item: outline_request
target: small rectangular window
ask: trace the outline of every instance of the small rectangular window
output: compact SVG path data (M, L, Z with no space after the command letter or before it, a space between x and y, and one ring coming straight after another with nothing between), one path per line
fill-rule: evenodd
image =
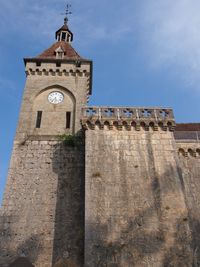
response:
M66 37L66 33L64 32L62 32L62 41L65 41Z
M37 114L36 124L36 128L40 128L41 126L42 115L42 111L38 111Z
M71 112L66 112L66 128L69 129L70 129L71 119Z
M76 63L76 67L79 67L80 69L81 65L81 61L77 60Z

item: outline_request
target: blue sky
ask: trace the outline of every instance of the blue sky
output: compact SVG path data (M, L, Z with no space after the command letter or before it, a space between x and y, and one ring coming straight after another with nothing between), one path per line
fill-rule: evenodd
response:
M200 107L199 103L200 99L200 18L199 14L200 0L130 0L126 1L122 0L89 0L85 1L79 0L71 0L73 14L70 18L69 25L74 34L74 41L73 45L82 56L93 60L94 64L93 89L90 105L149 106L156 106L173 107L177 122L199 122ZM10 1L1 0L0 19L0 87L1 99L0 112L1 116L0 147L0 200L5 185L7 170L17 123L20 106L25 80L23 57L34 57L48 47L54 42L54 32L63 24L63 17L59 14L64 11L65 1L61 0L14 0Z

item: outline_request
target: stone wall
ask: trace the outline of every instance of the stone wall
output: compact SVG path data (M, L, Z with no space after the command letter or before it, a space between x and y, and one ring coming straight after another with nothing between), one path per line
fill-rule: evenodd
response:
M183 192L183 184L174 137L172 132L160 128L156 131L140 127L137 132L134 128L114 127L104 126L104 130L96 125L91 128L90 124L86 131L86 177L85 200L85 267L92 267L115 267L152 266L156 267L165 266L192 266L192 254L190 246L191 237L189 227L189 219Z
M55 139L35 137L23 143L15 142L9 172L6 189L4 196L0 219L0 230L1 234L0 251L0 267L6 267L17 258L21 256L26 256L35 267L49 267L64 256L68 257L78 266L82 266L83 260L84 209L84 146L70 147Z
M185 197L189 213L190 225L191 232L192 236L192 247L194 259L193 266L200 266L200 145L199 141L190 141L179 140L177 143L177 150L179 154L180 163L183 182L184 188Z

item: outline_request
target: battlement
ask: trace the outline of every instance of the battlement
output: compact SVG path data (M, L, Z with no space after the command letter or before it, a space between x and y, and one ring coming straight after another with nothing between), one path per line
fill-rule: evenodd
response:
M41 75L54 76L72 76L77 77L75 76L84 77L84 76L89 77L90 73L91 63L89 62L84 63L84 65L80 65L82 64L81 61L79 66L79 61L76 62L70 61L61 62L61 60L47 61L47 60L43 62L36 60L35 61L26 62L26 69L25 71L27 76L32 75L36 75L43 76Z
M99 129L103 129L107 127L107 128L111 130L114 128L120 130L124 129L129 130L134 129L139 132L141 128L148 130L151 128L156 131L160 128L165 131L168 129L171 131L174 131L175 125L175 121L174 117L173 110L169 108L162 108L154 107L150 108L144 107L99 107L96 106L92 107L86 107L82 109L82 116L81 123L84 129L95 129L95 127L99 127Z

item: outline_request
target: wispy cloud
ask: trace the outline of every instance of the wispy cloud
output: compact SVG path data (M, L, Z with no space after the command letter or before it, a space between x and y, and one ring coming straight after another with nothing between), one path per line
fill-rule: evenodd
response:
M167 1L159 0L155 1L151 0L144 4L141 10L139 24L140 28L143 32L143 45L145 50L150 58L150 61L154 67L169 67L173 72L176 68L176 74L188 87L193 86L200 90L199 81L200 83L200 18L199 14L200 6L200 1L196 0L165 0Z
M13 81L9 79L5 79L2 77L0 77L0 92L4 92L6 91L8 97L10 97L10 99L15 99L16 97L17 95L18 97L18 92L16 86Z
M43 0L39 1L40 0L14 0L11 2L4 0L1 5L0 14L1 18L0 27L1 32L7 33L7 29L9 28L13 31L17 32L22 35L24 34L28 35L32 38L37 38L41 36L46 37L43 39L39 39L38 41L49 39L52 39L52 34L61 23L62 19L61 12L64 11L64 0L49 0L48 2ZM112 9L113 3L109 3L104 0L101 1L101 5L98 0L90 0L84 3L80 0L73 0L73 7L75 10L71 22L74 26L73 30L78 32L79 37L85 42L91 43L91 41L102 40L117 40L124 37L122 36L131 31L132 25L127 23L126 10L121 5L121 1L116 0L116 9L111 15L109 10Z
M57 21L59 21L60 15L60 5L61 1L56 1L52 0L48 1L38 1L28 0L30 1L22 0L14 0L11 2L7 1L3 1L1 4L0 14L1 18L0 27L1 33L9 33L13 32L17 33L21 35L29 36L29 38L37 38L42 35L44 36L44 39L50 37L50 33L51 33ZM37 40L40 41L40 39Z
M110 41L117 42L126 36L126 42L134 43L136 39L142 49L143 47L143 53L147 58L147 64L152 67L159 68L163 67L176 72L177 77L184 83L184 86L200 88L200 18L199 14L200 6L200 0L151 0L129 1L125 4L120 0L111 1L103 0L89 0L86 2L79 0L73 0L73 15L70 24L73 30L76 34L77 43L89 46L95 45L96 41ZM34 44L36 42L45 44L53 40L54 32L58 26L62 24L62 17L60 14L64 8L65 1L61 0L16 0L8 1L4 0L1 4L0 15L1 16L0 27L1 34L9 37L10 31L31 40Z

